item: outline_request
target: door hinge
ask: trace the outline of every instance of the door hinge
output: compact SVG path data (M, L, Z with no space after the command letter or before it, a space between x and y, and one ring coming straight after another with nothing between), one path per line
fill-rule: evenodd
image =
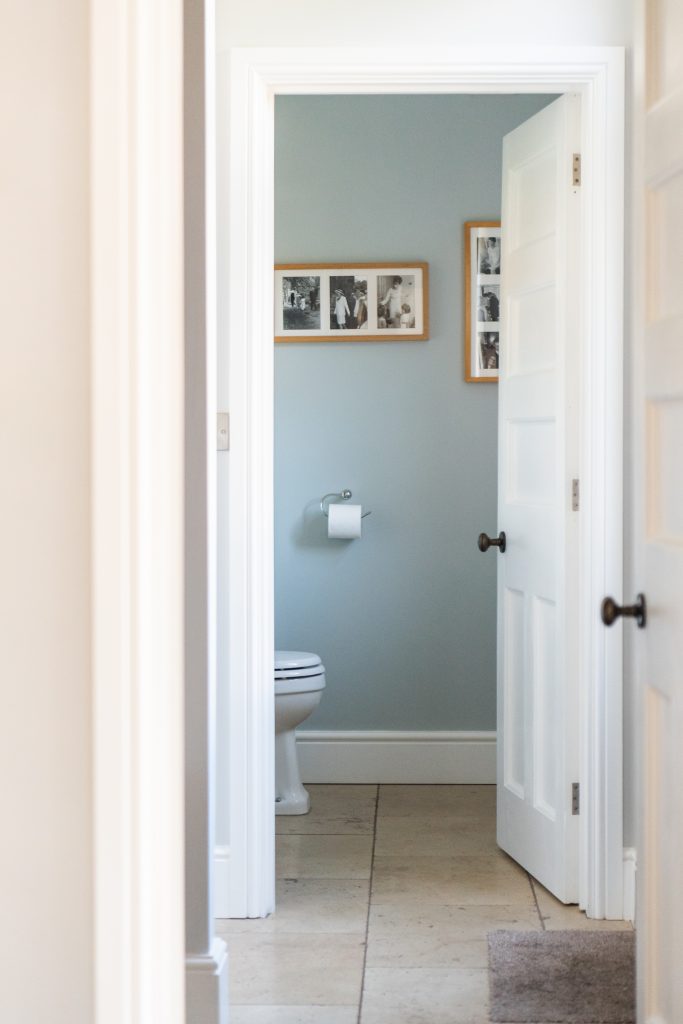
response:
M578 815L580 812L580 784L577 782L572 784L572 815Z
M230 441L229 416L229 412L217 412L217 451L225 451L229 450Z
M581 154L575 153L572 160L572 183L573 187L581 186Z
M579 479L573 479L572 482L572 507L571 505L573 511L579 511L580 507L580 484Z

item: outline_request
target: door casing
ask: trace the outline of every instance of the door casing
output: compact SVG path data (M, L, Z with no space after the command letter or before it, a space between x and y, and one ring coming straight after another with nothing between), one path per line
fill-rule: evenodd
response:
M218 661L219 738L228 780L218 780L218 799L227 802L230 842L215 852L217 916L261 917L274 909L273 720L273 373L274 101L275 95L531 93L578 91L582 97L582 187L584 194L580 269L582 415L581 419L580 624L580 905L593 918L623 917L622 647L617 633L604 630L597 611L604 594L622 595L623 553L622 506L623 405L624 51L620 47L510 48L234 48L219 55L218 130L219 170L219 282L218 324L219 372L217 383L219 408L229 408L231 425L230 465L219 478L218 521L227 524L219 558L218 628L227 638Z

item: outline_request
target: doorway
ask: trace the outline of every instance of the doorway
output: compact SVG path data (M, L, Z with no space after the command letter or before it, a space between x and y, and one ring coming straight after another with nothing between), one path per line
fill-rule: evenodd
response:
M582 425L583 507L580 586L581 770L583 809L580 824L580 904L592 917L621 917L623 904L621 738L621 649L601 630L595 611L604 592L621 591L621 535L617 525L621 503L621 378L622 270L601 257L610 250L619 250L623 229L623 53L619 50L580 49L567 61L567 53L507 54L497 62L478 61L475 53L420 53L326 54L322 51L278 51L276 64L267 51L233 51L231 69L225 68L225 98L230 95L230 200L227 221L229 291L219 326L225 345L227 389L218 404L230 409L235 450L227 478L219 487L230 526L219 574L229 581L218 620L229 620L229 650L219 654L219 720L226 720L228 792L219 793L219 846L216 859L219 916L263 916L273 909L273 693L272 424L273 109L275 93L554 93L571 89L582 93L586 115L582 135L586 219L581 260L581 290L585 352L581 381L585 410Z
M463 358L464 224L474 218L500 216L502 137L554 99L544 95L499 96L276 96L275 263L302 259L375 261L381 258L427 260L429 339L401 338L400 326L389 342L357 328L335 333L327 296L306 303L333 341L283 342L275 346L275 649L313 650L322 657L328 684L318 708L299 736L310 782L495 782L496 559L477 550L476 537L496 524L497 382L467 383ZM329 540L319 498L348 486L366 515L358 541ZM357 287L368 297L372 317L381 296L376 266L339 279L352 317ZM500 295L500 274L480 274L479 291ZM302 318L285 289L283 311L296 325ZM293 287L312 287L292 269L282 272ZM487 320L486 338L497 337L498 311ZM414 305L402 267L405 303Z

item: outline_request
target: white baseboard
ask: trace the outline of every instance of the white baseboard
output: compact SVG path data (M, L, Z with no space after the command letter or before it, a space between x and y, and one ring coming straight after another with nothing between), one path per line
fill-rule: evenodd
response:
M186 1024L228 1024L228 960L226 943L221 939L214 937L210 953L186 957Z
M623 915L624 919L631 922L635 922L636 896L637 853L635 848L624 848L623 859Z
M495 784L496 779L496 732L396 731L320 731L306 730L297 733L297 743L302 780L311 783Z

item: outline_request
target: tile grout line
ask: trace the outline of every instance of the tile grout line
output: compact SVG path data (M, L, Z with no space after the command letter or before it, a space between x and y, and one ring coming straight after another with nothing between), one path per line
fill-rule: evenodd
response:
M277 838L301 837L312 838L324 837L365 838L371 833L359 832L318 832L304 831L302 832L284 832L276 833Z
M372 888L373 882L377 828L379 806L380 788L379 783L376 790L375 809L373 824L373 836L371 856L370 876L368 886L368 901L366 921L365 940L361 980L361 988L359 998L358 1009L357 1024L361 1024L361 1019L364 993L366 968L369 939L369 928L371 909Z
M527 875L529 882L534 902L541 926L542 930L546 931L545 921L541 913L535 888L532 876L527 872Z

